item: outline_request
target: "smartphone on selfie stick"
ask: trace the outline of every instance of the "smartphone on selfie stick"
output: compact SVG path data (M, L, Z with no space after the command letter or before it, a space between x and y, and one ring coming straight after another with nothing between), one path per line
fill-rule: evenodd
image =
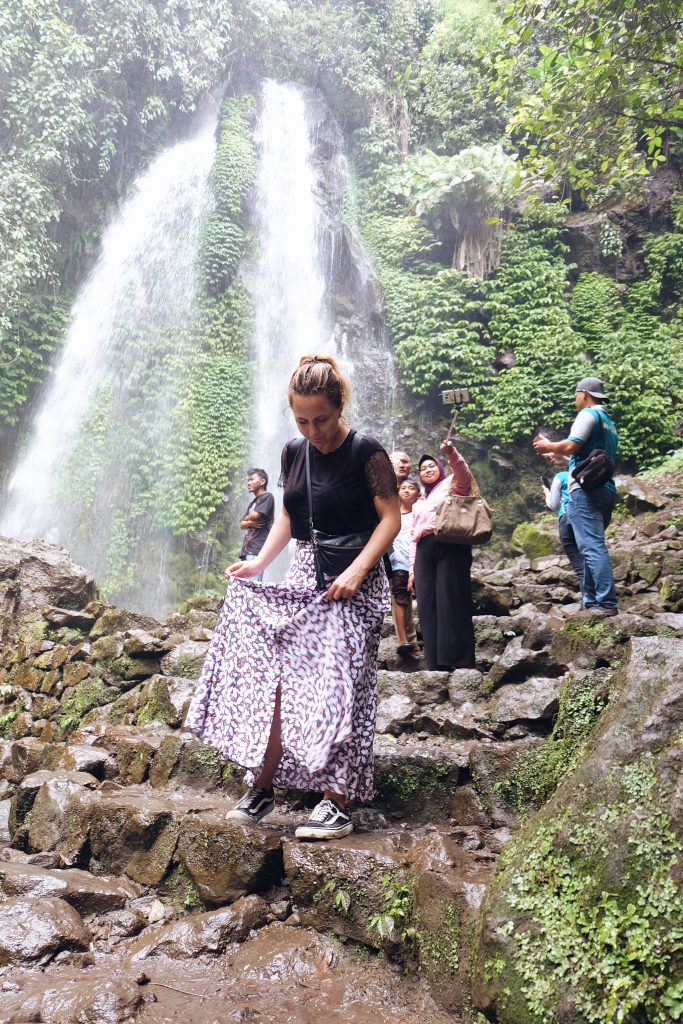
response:
M441 394L442 401L444 405L454 405L454 414L445 441L449 443L456 424L458 414L461 407L470 402L470 396L468 388L455 388L442 391Z

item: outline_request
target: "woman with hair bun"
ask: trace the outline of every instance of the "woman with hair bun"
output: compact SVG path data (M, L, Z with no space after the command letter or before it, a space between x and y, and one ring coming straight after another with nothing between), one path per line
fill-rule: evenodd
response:
M401 527L394 470L386 452L377 441L351 430L342 416L349 399L349 385L331 356L303 356L289 383L288 398L301 437L287 443L282 451L283 508L256 560L232 564L226 571L228 591L186 723L199 739L216 747L223 757L244 766L249 789L227 817L255 824L274 809L274 787L320 791L323 796L305 825L296 829L297 838L330 839L346 835L354 829L345 802L373 799L373 745L376 704L376 659L382 621L390 603L382 559ZM363 545L339 575L321 578L311 537L307 461L314 532L340 539L361 533ZM260 584L254 581L294 537L297 543L292 561L282 584Z

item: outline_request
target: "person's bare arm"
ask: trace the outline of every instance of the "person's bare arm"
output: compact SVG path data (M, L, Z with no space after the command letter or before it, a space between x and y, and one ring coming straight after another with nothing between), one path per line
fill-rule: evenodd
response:
M573 440L567 439L555 442L550 441L542 435L539 435L532 440L533 447L537 454L541 455L550 454L556 454L568 456L574 455L583 447L582 443Z
M373 503L380 520L364 548L350 566L333 581L327 592L327 597L332 601L355 596L372 567L376 564L388 550L401 528L401 517L398 496L393 494L390 498L373 497Z
M290 518L284 507L275 520L262 549L254 560L248 561L238 561L227 568L225 574L227 578L249 578L261 574L284 549L292 538Z

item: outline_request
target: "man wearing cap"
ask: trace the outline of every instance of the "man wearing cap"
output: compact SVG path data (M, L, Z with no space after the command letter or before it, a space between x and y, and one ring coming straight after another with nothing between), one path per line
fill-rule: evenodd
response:
M578 614L604 617L617 615L617 600L612 568L605 540L605 529L609 524L616 500L616 488L612 477L604 485L591 492L584 491L573 473L577 463L586 458L593 449L604 450L614 466L617 447L617 431L604 406L607 400L602 381L596 377L586 377L578 383L575 390L575 402L578 413L567 439L553 443L541 434L532 440L535 451L541 455L557 454L570 456L568 487L569 498L568 518L584 563L583 598L583 612Z

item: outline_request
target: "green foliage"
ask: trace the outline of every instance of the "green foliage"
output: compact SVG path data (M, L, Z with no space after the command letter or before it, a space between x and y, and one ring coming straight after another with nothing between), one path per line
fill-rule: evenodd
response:
M622 183L666 161L669 140L683 138L683 100L680 93L680 73L682 64L683 12L677 0L645 0L641 3L619 0L583 0L579 3L542 4L535 0L513 0L507 11L505 25L507 39L494 61L496 76L489 89L515 105L507 130L528 150L525 162L531 171L557 183L566 173L575 187L588 190L601 180Z
M565 777L572 772L581 759L592 730L607 701L607 694L605 685L596 685L589 679L571 678L563 684L560 694L560 705L551 736L539 747L534 747L518 755L514 768L504 782L494 784L494 788L509 805L520 811L541 807L552 795Z
M246 292L235 282L221 298L204 309L197 327L197 336L201 343L189 370L187 388L178 409L179 421L169 477L169 492L162 503L167 518L165 522L178 534L200 529L206 524L230 486L231 476L243 466L245 458L250 394L248 366L248 347L251 331L250 305Z
M86 714L96 707L111 703L120 695L118 689L109 686L100 678L95 677L85 679L69 690L65 691L61 705L62 714L59 723L61 728L67 732L77 728Z
M318 891L313 895L313 903L328 905L342 917L347 917L352 904L352 898L349 892L345 889L340 887L339 879L328 879Z
M203 229L199 260L201 277L208 295L216 298L229 286L235 275L238 264L245 251L247 236L243 228L243 209L255 177L256 165L250 122L252 105L248 99L224 104L219 141L213 171L215 207L207 217Z
M647 238L645 248L648 277L627 288L623 305L617 285L596 273L580 275L571 297L572 324L586 340L586 350L593 360L596 373L608 383L611 411L618 425L620 456L642 467L657 461L676 446L678 421L683 400L683 327L677 313L683 279L683 235L672 234Z
M386 875L381 877L382 895L382 905L378 911L370 917L368 927L376 931L383 942L405 942L415 940L416 932L412 922L415 880L412 876L402 876Z
M435 238L418 218L412 215L389 215L372 212L363 225L363 235L375 262L385 295L387 323L394 345L402 380L412 393L423 398L434 395L439 388L454 382L474 388L489 375L490 354L479 318L482 298L479 282L465 274L428 263L424 258L436 244Z
M572 325L586 340L593 352L599 352L607 335L618 329L622 322L624 313L617 283L600 273L582 273L572 291L570 304Z
M508 445L520 437L530 437L539 424L560 429L570 423L574 413L573 383L587 373L583 341L571 328L568 299L568 279L567 248L562 239L562 210L549 206L535 207L505 236L500 268L487 287L486 307L491 338L498 352L514 352L516 365L502 371L491 388L486 390L471 408L472 430L478 436Z
M31 306L31 296L57 278L75 236L90 225L80 223L80 211L89 202L101 212L120 195L130 173L154 149L175 117L192 110L222 71L230 44L254 29L251 3L226 4L221 0L137 0L107 5L95 0L76 0L67 6L54 0L6 0L0 11L0 37L4 42L0 63L0 137L4 159L0 179L0 219L4 228L0 245L1 337Z
M453 156L440 156L426 149L408 157L396 177L396 191L418 215L425 216L437 232L450 228L455 232L455 246L451 266L482 278L498 265L501 214L514 195L518 176L514 161L498 145L472 146Z
M531 1020L554 1020L560 999L586 1024L647 1020L655 1024L669 1024L680 1017L683 1006L677 973L683 957L683 907L674 877L682 846L676 835L649 755L639 761L613 769L611 782L616 792L606 808L595 809L587 799L578 813L541 821L507 849L502 858L502 873L495 884L504 886L510 917L498 930L511 952L511 965L516 982L511 978L502 995L503 1008L517 986ZM627 839L628 854L625 863L612 864L614 833ZM493 976L505 970L505 959L487 965Z
M443 3L444 15L435 25L406 82L406 88L411 115L411 140L418 145L426 145L440 153L450 154L465 148L496 140L503 132L509 111L485 90L489 79L486 56L498 42L501 26L493 4L487 0L458 0L458 3ZM478 90L484 94L478 102L473 102L473 96Z
M0 344L0 426L17 424L22 409L33 390L42 380L46 371L50 354L61 345L68 316L68 308L64 300L38 296L32 296L25 311L15 319L12 331Z

